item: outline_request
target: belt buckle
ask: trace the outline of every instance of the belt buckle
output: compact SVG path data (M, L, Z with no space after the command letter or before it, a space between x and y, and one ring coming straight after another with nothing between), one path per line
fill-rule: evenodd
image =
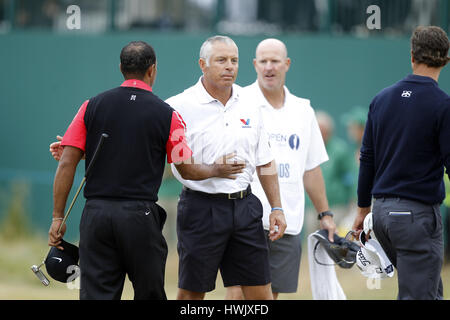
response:
M244 191L237 192L238 194L238 196L236 197L232 197L233 194L228 194L228 199L233 200L239 199L243 199L244 195L243 196Z
M230 193L229 195L228 193L228 198L229 200L233 200L238 199L231 196L234 195Z

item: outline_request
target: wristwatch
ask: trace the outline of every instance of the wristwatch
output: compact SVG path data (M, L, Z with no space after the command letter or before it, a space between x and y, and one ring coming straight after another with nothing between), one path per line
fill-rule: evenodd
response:
M334 214L331 211L327 210L329 211L325 211L318 214L318 220L320 220L325 216L329 216L333 217Z

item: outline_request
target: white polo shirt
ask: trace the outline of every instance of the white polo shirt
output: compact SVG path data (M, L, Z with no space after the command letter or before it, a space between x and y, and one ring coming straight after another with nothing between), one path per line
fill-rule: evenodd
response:
M285 102L283 107L279 109L273 108L268 102L256 82L251 85L243 88L244 93L253 97L254 105L261 108L264 126L269 138L270 145L276 161L279 179L281 201L287 224L285 233L294 235L300 233L303 225L304 218L305 196L303 180L304 172L313 169L329 159L325 147L314 112L309 100L297 97L291 94L285 86ZM251 186L253 192L261 200L264 210L263 222L265 229L269 229L269 217L271 208L258 179L257 174Z
M196 84L183 92L166 100L167 103L180 113L186 124L186 136L188 144L193 152L193 157L197 163L211 164L220 157L226 154L236 152L238 160L246 160L246 166L243 173L239 174L235 180L222 178L211 178L199 181L184 180L172 163L172 171L175 177L185 186L191 189L208 193L231 193L245 190L252 181L256 166L264 165L270 162L273 158L268 141L268 137L263 126L260 109L248 100L243 98L239 92L243 89L237 85L233 84L232 89L232 95L225 106L207 92L200 79Z

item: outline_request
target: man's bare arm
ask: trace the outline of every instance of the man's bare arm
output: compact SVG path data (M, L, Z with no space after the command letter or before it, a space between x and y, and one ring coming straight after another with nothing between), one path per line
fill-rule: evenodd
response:
M326 194L326 189L325 184L320 166L317 166L316 168L306 171L303 178L305 189L315 208L318 214L319 213L329 210L329 206ZM336 226L334 222L333 217L329 216L324 216L320 221L320 228L328 230L329 241L333 242L334 234L336 230Z
M270 204L271 208L282 208L281 204L280 193L275 161L268 162L268 164L256 167L257 174L260 181L262 187ZM283 211L279 210L273 210L271 213L269 218L270 222L269 238L273 241L277 240L282 237L284 233L286 228L286 224L285 217ZM276 225L278 228L277 230Z
M62 153L54 179L53 192L53 220L49 232L49 245L53 246L57 246L64 235L65 231L65 225L61 229L61 233L57 233L62 221L63 216L64 218L64 211L66 204L66 202L72 186L77 166L82 157L84 152L76 147L66 146Z

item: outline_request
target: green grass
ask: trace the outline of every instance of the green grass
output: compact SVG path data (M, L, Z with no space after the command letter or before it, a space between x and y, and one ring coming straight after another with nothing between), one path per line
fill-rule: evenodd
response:
M40 263L47 252L48 248L45 237L34 237L32 238L9 241L0 238L0 299L47 300L47 299L62 300L78 299L79 291L75 289L68 289L66 285L52 280L49 287L44 287L30 269L31 265ZM348 300L372 299L376 300L381 299L387 300L396 299L397 293L397 280L395 276L391 279L381 280L379 289L368 289L365 279L355 265L352 269L344 269L336 268L337 274ZM305 254L302 258L298 292L294 294L280 294L279 299L290 299L303 300L312 299L307 258ZM176 299L177 283L178 259L175 248L170 246L166 274L166 289L168 300ZM444 287L444 299L450 299L450 264L446 264L443 269L442 276ZM225 295L225 291L219 274L215 290L207 294L206 299L222 300ZM122 299L133 299L133 292L131 284L127 279Z

